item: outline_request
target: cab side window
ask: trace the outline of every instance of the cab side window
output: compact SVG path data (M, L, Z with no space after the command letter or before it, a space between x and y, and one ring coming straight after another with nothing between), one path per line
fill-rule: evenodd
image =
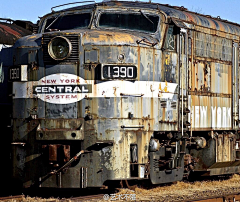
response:
M169 25L166 35L164 47L166 50L175 51L176 49L176 31L174 27L174 25Z

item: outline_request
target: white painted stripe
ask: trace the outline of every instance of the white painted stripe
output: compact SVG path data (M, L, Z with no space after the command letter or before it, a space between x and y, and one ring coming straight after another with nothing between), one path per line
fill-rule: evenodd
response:
M161 82L153 81L137 81L115 80L105 81L101 83L94 84L94 80L85 80L82 78L72 74L66 74L61 73L50 75L43 78L38 81L20 82L13 82L13 93L15 94L14 99L23 98L35 98L37 97L46 102L57 104L64 104L73 103L81 100L87 97L91 98L98 97L98 98L105 97L114 97L135 96L148 97L159 98L172 99L176 89L177 85L176 83ZM79 93L75 92L71 93L60 93L42 94L40 93L34 94L34 88L37 86L43 87L46 86L52 86L53 88L57 85L60 86L67 87L68 92L70 92L70 86L84 85L82 84L88 84L92 85L92 93L83 92ZM49 88L44 88L45 91L49 91ZM38 88L39 92L41 92L41 88Z

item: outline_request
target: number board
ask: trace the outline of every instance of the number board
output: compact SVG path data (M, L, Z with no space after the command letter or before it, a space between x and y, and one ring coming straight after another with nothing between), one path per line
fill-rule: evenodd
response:
M137 67L135 66L117 65L104 65L102 68L102 79L132 79L136 79L137 75Z
M13 66L9 68L9 72L8 81L13 81L11 82L18 81L26 81L28 80L28 76L27 71L28 65L22 65L20 66Z
M10 67L9 70L9 81L21 81L21 66L13 66L15 67Z

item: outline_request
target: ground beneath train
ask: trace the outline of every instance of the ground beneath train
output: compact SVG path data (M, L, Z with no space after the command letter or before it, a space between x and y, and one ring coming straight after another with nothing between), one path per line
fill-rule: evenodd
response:
M148 189L146 188L136 188L135 190L125 189L119 189L119 192L111 194L105 194L95 199L83 200L86 201L97 201L101 202L108 201L158 201L167 202L172 201L170 202L181 201L192 201L205 198L209 198L213 197L233 194L240 193L240 175L235 174L228 179L223 179L203 181L191 182L178 182L170 185L160 186L153 188ZM41 202L48 201L54 202L67 201L69 202L76 201L73 197L71 200L71 197L63 199L57 198L52 198L30 197L23 197L20 201L28 202L39 201ZM20 200L15 199L11 199L12 202L18 201Z

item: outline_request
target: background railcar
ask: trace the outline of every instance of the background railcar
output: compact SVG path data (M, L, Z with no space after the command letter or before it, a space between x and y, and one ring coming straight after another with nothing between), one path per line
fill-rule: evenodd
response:
M100 187L124 180L150 180L152 184L158 184L182 180L194 171L200 175L217 175L238 173L240 168L238 140L239 120L239 25L216 18L191 12L183 8L152 3L134 2L120 2L111 1L94 4L90 4L50 13L40 19L38 34L21 38L14 44L12 51L13 64L9 69L9 81L13 82L13 113L12 118L13 138L12 147L13 177L22 181L24 187L36 186L40 187L73 188Z
M11 87L13 86L8 81L8 67L12 65L13 55L10 47L20 38L24 36L32 34L34 25L33 23L19 20L15 21L10 19L0 18L0 78L0 89L1 87L0 96L0 110L1 114L0 119L1 137L1 141L2 145L0 149L0 153L2 154L2 162L0 170L0 174L2 181L0 188L2 191L0 195L5 195L10 194L11 191L9 189L10 185L11 173L11 165L10 156L12 137L11 132L11 123L12 101L12 97L8 95L10 95L12 91Z

